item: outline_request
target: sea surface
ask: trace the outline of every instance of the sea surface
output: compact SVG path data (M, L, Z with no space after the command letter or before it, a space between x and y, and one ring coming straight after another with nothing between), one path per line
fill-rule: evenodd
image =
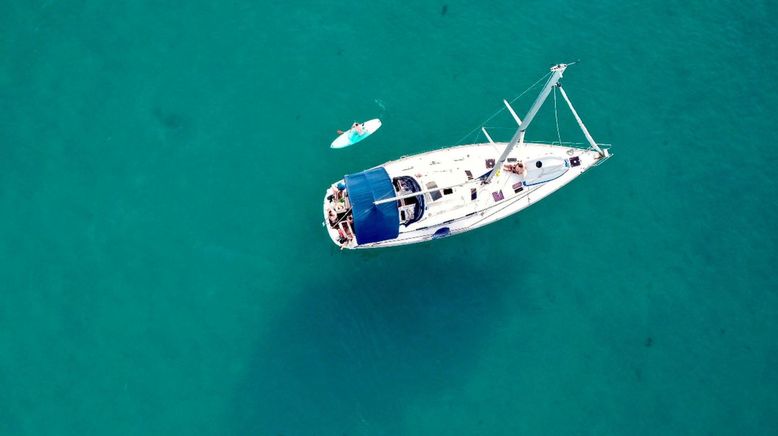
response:
M408 1L187 1L5 0L0 3L0 435L764 435L778 432L778 147L778 3L767 1ZM467 134L559 62L581 60L565 72L564 86L595 139L612 145L613 158L522 213L473 232L425 244L381 250L339 251L322 228L321 202L328 184L344 176L398 157L482 138ZM337 129L379 116L383 129L358 145L341 151L328 149ZM530 140L558 139L551 98L527 134ZM561 140L584 142L572 116L559 106ZM505 111L486 123L496 140L508 140L514 130ZM514 103L520 115L528 109L537 89Z

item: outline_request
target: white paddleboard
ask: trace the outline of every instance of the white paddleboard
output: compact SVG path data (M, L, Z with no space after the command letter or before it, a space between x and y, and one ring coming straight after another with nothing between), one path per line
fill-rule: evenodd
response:
M373 119L364 122L364 130L362 134L357 133L355 129L350 129L339 136L332 142L331 147L335 149L340 148L344 148L357 143L361 141L369 136L380 128L382 124L379 119Z

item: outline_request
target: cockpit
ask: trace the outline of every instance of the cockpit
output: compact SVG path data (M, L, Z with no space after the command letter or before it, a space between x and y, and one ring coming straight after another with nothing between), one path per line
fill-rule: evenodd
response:
M400 224L408 226L420 220L424 213L425 206L423 193L419 195L398 199L398 207ZM402 176L393 178L393 184L396 192L396 196L400 197L422 191L418 182L412 176Z

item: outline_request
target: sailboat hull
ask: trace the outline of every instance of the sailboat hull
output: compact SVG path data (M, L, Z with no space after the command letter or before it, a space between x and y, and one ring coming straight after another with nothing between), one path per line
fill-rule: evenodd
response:
M352 229L356 237L343 244L343 231L326 225L328 213L330 190L324 197L325 225L332 240L337 244L350 249L377 248L413 244L451 236L479 228L515 214L538 202L567 184L608 157L593 151L563 146L539 143L527 143L510 153L506 163L512 165L521 161L527 170L520 175L501 168L488 184L482 184L483 175L488 174L506 143L486 143L457 146L405 157L373 168L383 168L391 180L396 181L400 178L413 178L423 190L430 191L423 194L424 209L420 211L421 219L407 224L400 224L396 237L380 241L359 243L360 227ZM397 207L399 211L398 221L403 221L403 210L407 208L404 200L397 200Z

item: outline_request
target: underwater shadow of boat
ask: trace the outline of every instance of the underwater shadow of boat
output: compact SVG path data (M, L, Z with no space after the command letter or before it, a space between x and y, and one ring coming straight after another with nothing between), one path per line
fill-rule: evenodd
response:
M505 286L506 277L494 274L495 268L506 268L516 264L516 257L496 255L504 261L462 256L460 251L449 250L448 257L441 257L440 246L425 244L415 249L389 251L378 257L348 256L348 263L358 271L351 275L326 270L304 289L299 300L290 303L286 312L276 320L266 336L260 338L245 381L237 390L233 406L235 434L398 434L407 406L450 390L454 392L464 384L477 364L484 341L506 316L502 303L506 293L515 293L515 286Z

